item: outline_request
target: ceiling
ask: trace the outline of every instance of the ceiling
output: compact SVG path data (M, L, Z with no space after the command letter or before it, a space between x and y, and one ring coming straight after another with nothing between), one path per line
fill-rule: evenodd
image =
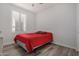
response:
M25 9L29 10L36 13L44 10L53 6L53 3L14 3L14 5L18 6Z

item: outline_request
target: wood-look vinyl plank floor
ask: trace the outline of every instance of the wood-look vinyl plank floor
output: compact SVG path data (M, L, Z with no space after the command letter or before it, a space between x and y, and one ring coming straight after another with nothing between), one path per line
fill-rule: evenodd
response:
M78 56L79 54L79 52L78 52L74 49L69 48L57 45L55 44L49 43L47 44L42 46L38 48L37 48L31 53L30 54L26 52L23 48L19 47L20 46L13 45L6 47L3 48L3 55L6 56Z

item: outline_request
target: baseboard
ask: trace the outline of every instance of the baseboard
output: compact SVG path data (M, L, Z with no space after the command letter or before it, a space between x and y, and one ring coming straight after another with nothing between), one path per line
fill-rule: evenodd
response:
M9 44L3 45L3 48L5 48L16 44L14 43Z
M14 44L14 41L10 42L5 43L4 41L3 46L4 46L12 44Z
M52 43L62 46L74 49L76 50L78 48L73 47L63 44L55 42L52 42Z

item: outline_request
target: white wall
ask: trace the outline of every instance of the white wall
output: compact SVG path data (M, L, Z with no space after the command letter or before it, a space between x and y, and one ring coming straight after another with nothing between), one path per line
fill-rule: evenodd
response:
M41 30L50 31L54 33L54 43L57 44L64 46L66 46L72 48L76 48L76 5L74 4L55 4L55 5L47 10L45 10L37 14L37 27L36 25L37 29L37 30Z
M12 44L13 43L14 35L12 32L12 25L11 21L12 21L11 11L13 10L18 11L22 13L25 13L27 16L27 21L26 25L27 23L26 27L27 25L26 30L27 30L26 33L29 32L33 31L34 29L35 31L35 14L29 11L18 7L10 4L0 4L0 31L2 31L2 33L1 34L4 39L3 43L4 42L3 44L5 45L8 44Z
M77 11L76 9L77 15L77 22L76 20L77 24L76 23L77 26L77 47L79 52L79 4L77 4Z

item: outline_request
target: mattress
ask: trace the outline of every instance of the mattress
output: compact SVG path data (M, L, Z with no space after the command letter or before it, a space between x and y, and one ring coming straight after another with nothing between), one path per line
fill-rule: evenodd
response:
M35 49L37 47L38 47L47 43L53 41L53 37L52 33L47 32L46 34L41 34L33 33L21 34L16 35L15 40L14 38L15 42L16 43L23 47L24 49L30 52L32 52L34 48ZM18 40L18 43L17 42Z

